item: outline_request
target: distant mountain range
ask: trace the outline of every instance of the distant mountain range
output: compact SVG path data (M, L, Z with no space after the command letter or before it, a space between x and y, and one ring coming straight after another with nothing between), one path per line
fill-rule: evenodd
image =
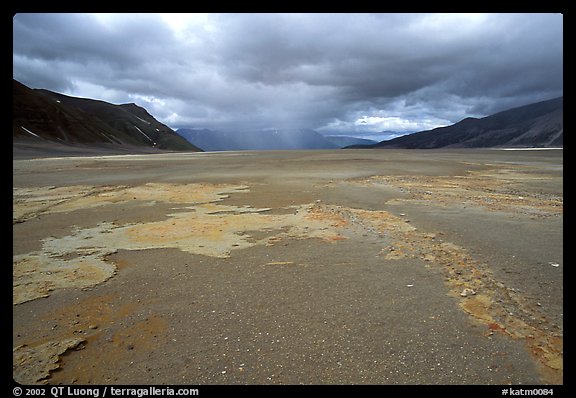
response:
M54 143L69 145L85 144L93 146L143 148L155 148L167 150L196 151L201 150L191 144L165 125L159 122L143 108L133 103L117 105L97 100L72 97L42 89L32 89L13 79L13 141L23 142Z
M205 129L181 128L175 131L195 146L207 151L248 150L289 150L312 149L335 149L340 147L312 129L275 129L241 132L227 132Z
M355 137L351 136L337 135L325 135L324 138L341 148L352 145L370 145L378 143L378 141L369 139Z
M352 146L349 148L407 148L411 149L450 148L477 148L500 147L563 147L563 97L553 99L503 111L483 118L467 118L453 125L415 133L408 135L366 146Z

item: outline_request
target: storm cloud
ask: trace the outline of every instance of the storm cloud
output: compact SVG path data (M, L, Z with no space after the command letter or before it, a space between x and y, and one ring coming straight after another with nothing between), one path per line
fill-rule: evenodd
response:
M369 135L383 130L416 131L454 123L468 116L481 117L501 110L563 95L563 15L557 14L17 14L13 20L13 77L32 88L44 88L75 96L88 97L116 103L135 102L144 107L159 120L174 128L191 127L236 131L267 128L309 128L330 134Z

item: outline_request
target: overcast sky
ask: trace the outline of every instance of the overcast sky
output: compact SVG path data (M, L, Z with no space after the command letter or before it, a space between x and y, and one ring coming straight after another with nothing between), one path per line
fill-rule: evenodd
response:
M104 100L113 103L135 102L171 128L190 127L237 131L268 128L311 128L324 133L365 135L385 130L412 132L454 123L468 116L481 117L506 109L563 95L563 16L559 14L17 14L13 20L13 77L32 88L44 88L70 95Z

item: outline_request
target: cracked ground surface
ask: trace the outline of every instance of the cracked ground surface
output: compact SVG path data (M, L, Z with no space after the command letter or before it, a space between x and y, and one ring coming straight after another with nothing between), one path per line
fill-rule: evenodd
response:
M22 383L237 384L562 384L563 375L562 151L348 151L209 153L13 160L13 377Z

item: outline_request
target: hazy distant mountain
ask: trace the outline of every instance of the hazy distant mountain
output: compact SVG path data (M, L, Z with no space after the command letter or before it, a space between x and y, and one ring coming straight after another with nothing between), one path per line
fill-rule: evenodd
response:
M171 150L199 150L168 127L159 122L144 109L135 104L114 105L103 101L72 97L41 89L31 89L13 79L13 140L20 141L53 142L70 145L85 144L96 146L103 145L110 147L122 146L155 148Z
M449 148L514 147L563 147L563 97L554 99L536 103L508 110L482 118L467 118L453 125L415 133L379 143L368 147L377 148Z
M189 142L205 151L239 150L238 145L236 142L236 138L233 134L229 133L205 129L197 129L181 128L176 130L176 133L183 137Z
M378 143L378 141L350 136L334 135L325 135L324 138L341 148L352 145L372 145Z
M378 141L389 140L406 135L411 134L414 132L410 132L402 131L403 132L387 130L386 131L382 131L378 133L374 133L375 138L376 136L381 137L375 141Z
M318 133L313 130L307 129L288 129L266 130L243 132L226 132L204 129L179 128L176 132L196 146L206 151L247 150L282 150L315 149L332 149L339 148L339 146L331 142Z

